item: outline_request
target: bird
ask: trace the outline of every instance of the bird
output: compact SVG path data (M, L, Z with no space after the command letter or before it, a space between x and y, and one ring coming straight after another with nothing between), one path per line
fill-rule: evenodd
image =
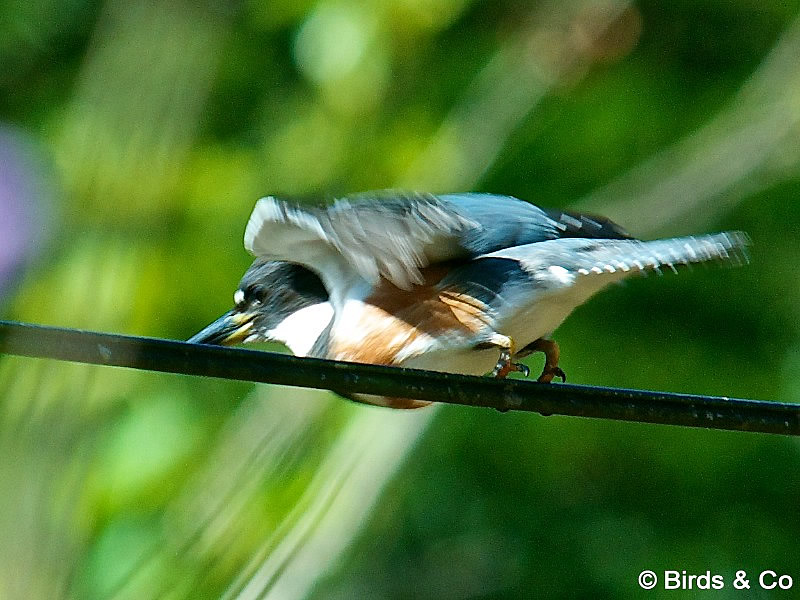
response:
M430 256L413 258L400 276L394 278L400 285L384 282L381 303L394 296L395 304L414 304L414 295L407 293L411 284L401 276L411 276L418 285L420 276L430 283L442 277L446 270L487 251L517 244L571 236L583 237L628 238L627 232L608 219L564 211L542 209L513 197L474 193L437 195L382 190L348 196L328 205L312 207L270 197L259 200L248 223L245 235L245 247L257 257L242 279L234 296L234 308L191 338L191 342L226 344L271 341L283 342L295 355L332 357L326 343L313 343L323 335L334 313L329 295L319 276L312 270L294 262L269 260L259 254L269 254L271 250L261 248L266 237L271 245L283 245L282 236L289 236L288 245L300 245L298 257L292 249L292 260L310 253L326 256L326 249L317 235L305 240L308 226L346 252L362 266L371 258L358 252L372 252L383 266L407 257L413 244L423 244ZM276 213L301 226L282 231L275 218ZM413 261L434 263L416 272ZM375 240L388 242L394 246L375 246ZM374 282L377 277L373 268L369 278ZM277 226L277 230L265 231L265 226ZM336 291L338 279L329 284ZM331 342L330 333L323 338Z
M649 241L636 240L610 219L568 211L546 210L514 197L483 193L433 194L387 190L357 194L314 205L270 196L258 200L245 229L245 248L256 257L234 293L234 308L188 340L197 343L229 344L279 340L296 355L451 372L504 377L514 370L528 376L528 367L515 361L533 352L545 353L545 364L538 383L567 378L559 366L560 348L550 336L575 308L605 287L630 275L702 262L746 260L747 234L731 232ZM348 394L354 400L396 408L417 408L430 403L410 399Z

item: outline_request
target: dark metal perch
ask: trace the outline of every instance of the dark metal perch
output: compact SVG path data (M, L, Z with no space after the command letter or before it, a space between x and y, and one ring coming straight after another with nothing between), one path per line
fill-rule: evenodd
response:
M161 339L102 333L6 321L0 321L0 353L102 365L193 375L370 394L388 395L460 405L535 412L545 415L564 415L740 431L800 435L800 404L568 384L541 384L519 380L503 380L400 368L295 357L282 354Z

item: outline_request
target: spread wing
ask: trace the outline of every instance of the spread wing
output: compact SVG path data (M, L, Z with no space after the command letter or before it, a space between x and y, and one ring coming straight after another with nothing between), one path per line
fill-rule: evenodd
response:
M422 281L418 270L427 264L456 257L465 253L458 241L470 230L478 228L479 224L451 208L447 204L431 194L396 194L389 195L377 194L343 198L328 206L312 207L270 197L258 201L248 223L245 234L245 247L251 254L303 264L325 276L333 276L332 265L351 270L369 282L374 284L381 275L404 289Z
M571 213L547 212L531 204L509 196L473 193L439 195L391 191L380 191L345 197L325 206L311 206L271 197L259 200L249 220L245 234L245 248L254 255L303 264L321 275L329 287L353 273L372 284L382 277L404 289L422 282L419 269L433 263L473 257L505 248L563 237L623 237L622 230L609 221Z

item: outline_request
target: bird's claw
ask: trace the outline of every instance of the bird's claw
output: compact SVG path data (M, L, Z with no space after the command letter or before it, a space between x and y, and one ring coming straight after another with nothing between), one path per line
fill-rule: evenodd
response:
M505 378L511 370L511 353L506 349L502 349L500 355L500 356L494 368L491 373L491 376L497 378Z
M544 370L537 380L538 383L551 383L555 377L559 377L562 381L562 382L566 382L566 375L563 370L559 367L555 366L556 367L545 366Z
M512 363L510 351L504 349L501 353L497 363L490 375L496 378L505 378L511 372L520 372L524 377L528 377L530 374L530 368L521 363Z

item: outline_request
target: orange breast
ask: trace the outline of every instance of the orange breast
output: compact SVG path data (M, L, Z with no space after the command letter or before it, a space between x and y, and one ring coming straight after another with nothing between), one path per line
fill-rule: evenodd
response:
M438 290L436 286L447 271L447 266L428 267L422 271L424 282L408 290L401 290L383 279L365 301L365 307L352 330L344 331L336 330L331 341L329 358L377 364L399 364L397 357L401 350L418 341L421 352L425 345L425 336L436 339L445 336L452 338L465 338L466 343L487 326L486 306L470 296L453 291Z

